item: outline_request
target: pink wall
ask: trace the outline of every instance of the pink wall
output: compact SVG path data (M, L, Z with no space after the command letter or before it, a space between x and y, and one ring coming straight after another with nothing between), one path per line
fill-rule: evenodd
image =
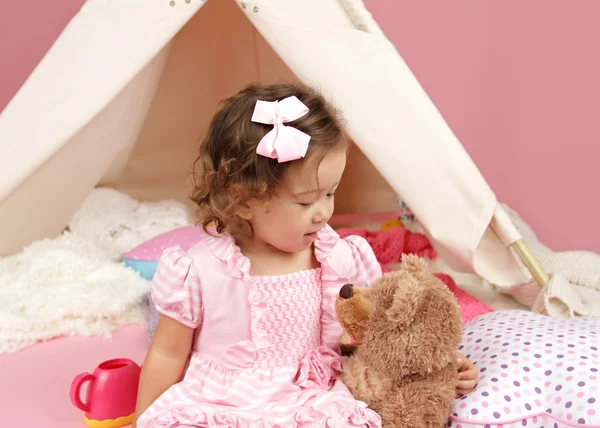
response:
M600 184L600 129L596 124L600 110L600 60L596 54L600 31L594 19L600 14L600 4L595 0L580 0L576 2L548 2L543 0L490 2L463 0L459 2L442 2L431 0L365 0L366 4L420 81L466 148L500 199L519 211L534 228L546 244L556 249L587 249L600 252L600 231L596 219L600 210L600 193L595 187ZM0 7L0 111L5 106L83 2L79 0L63 0L56 2L30 0L26 2L1 2Z
M375 18L399 51L487 179L499 199L519 211L547 245L555 249L587 249L600 252L600 228L597 221L600 210L600 128L597 124L600 111L600 58L597 54L600 34L597 18L600 14L600 2L593 0L566 2L504 0L495 2L471 0L451 1L423 0L364 0Z
M0 1L0 111L2 110L24 82L69 21L77 12L84 2L83 0L61 0L57 1L37 0L30 0L26 1Z

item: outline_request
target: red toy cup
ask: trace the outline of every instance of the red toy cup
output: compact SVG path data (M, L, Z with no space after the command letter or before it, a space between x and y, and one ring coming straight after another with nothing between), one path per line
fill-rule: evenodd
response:
M87 373L81 373L71 382L70 397L72 404L84 412L84 418L86 425L92 428L116 428L132 424L134 415L141 367L129 359L114 359L103 362L94 370L93 374ZM88 382L90 382L85 403L81 398L81 387Z

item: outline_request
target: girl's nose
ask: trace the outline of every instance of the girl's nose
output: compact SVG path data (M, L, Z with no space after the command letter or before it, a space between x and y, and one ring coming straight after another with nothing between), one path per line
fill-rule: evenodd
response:
M324 223L329 220L330 214L330 209L328 205L326 204L320 204L315 213L313 217L313 223Z

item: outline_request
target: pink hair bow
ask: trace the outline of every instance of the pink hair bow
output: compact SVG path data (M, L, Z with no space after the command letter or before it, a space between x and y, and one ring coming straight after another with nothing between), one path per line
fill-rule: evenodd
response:
M259 155L275 159L280 163L286 162L298 159L305 156L311 136L291 126L285 126L284 124L295 120L307 114L309 110L297 97L292 96L279 101L257 101L255 107L251 121L259 123L274 125L274 128L265 135L258 144L256 151Z

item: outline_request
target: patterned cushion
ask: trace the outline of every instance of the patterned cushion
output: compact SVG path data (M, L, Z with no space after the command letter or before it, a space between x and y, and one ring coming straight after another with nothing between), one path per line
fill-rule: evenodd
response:
M178 245L184 250L189 249L205 237L207 236L202 227L196 226L185 226L158 235L146 241L132 249L123 255L122 259L125 264L142 275L145 278L149 280L153 278L160 258L165 249L171 247Z
M599 373L600 365L599 346L600 320L580 318L572 319L556 319L530 312L513 310L493 312L479 317L465 326L463 343L459 349L478 366L481 374L477 390L456 401L448 426L458 428L491 427L600 427L600 388Z

